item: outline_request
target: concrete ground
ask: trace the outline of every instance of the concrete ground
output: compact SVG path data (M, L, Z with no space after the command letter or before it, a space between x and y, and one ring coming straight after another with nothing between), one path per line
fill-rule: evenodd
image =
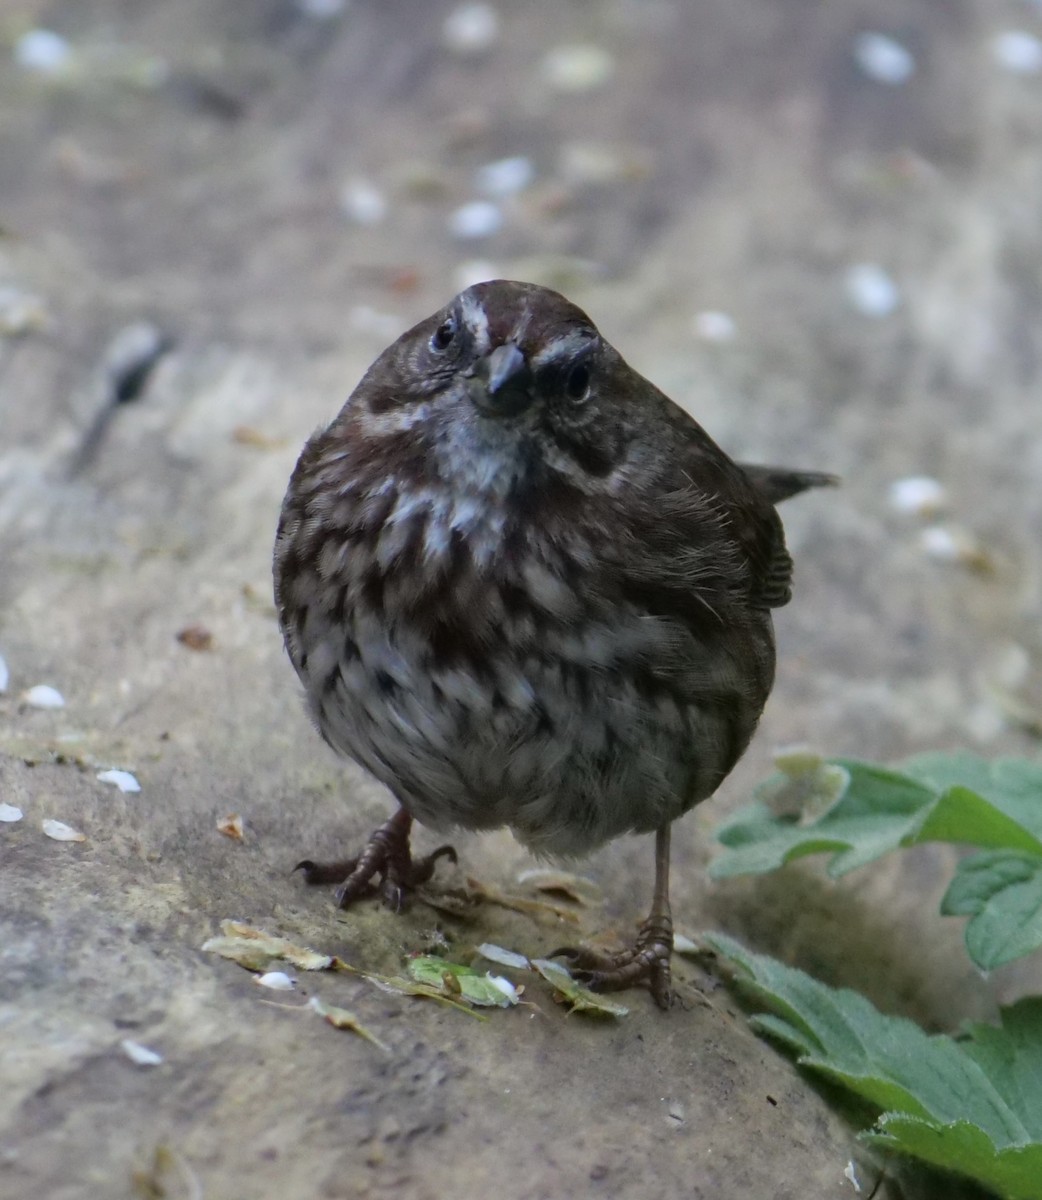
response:
M1042 34L1042 14L1017 0L703 0L612 0L495 4L496 29L440 0L74 0L8 0L0 14L0 649L11 676L0 702L0 801L25 813L0 830L0 1197L379 1197L832 1198L857 1194L843 1172L852 1156L870 1185L849 1121L784 1058L749 1032L734 997L694 963L677 960L680 1003L665 1015L639 990L618 1022L568 1016L531 980L524 1005L481 1022L425 1001L388 995L349 974L307 976L296 995L263 992L242 968L200 950L224 918L237 918L369 969L398 972L405 954L448 942L450 955L487 940L537 954L577 934L554 916L484 905L452 913L420 902L400 918L369 902L342 916L290 871L300 858L343 853L389 811L388 795L327 752L305 720L271 609L269 555L278 507L300 443L335 411L379 349L471 278L491 273L553 284L581 304L631 362L687 407L736 456L837 471L845 486L786 505L797 595L778 617L780 676L756 742L718 797L676 827L673 910L685 932L716 928L941 1029L1040 984L1032 963L982 980L966 965L958 924L935 914L954 853L928 846L832 885L814 862L763 880L707 883L712 827L745 801L780 744L889 760L928 747L1037 755L1042 706L1042 422L1036 393L1042 349L1042 154L1037 119L1042 77L1001 33ZM606 902L579 910L579 933L631 930L650 893L651 839L619 841L584 864ZM481 195L475 172L510 155L528 160L532 181L497 203L502 228L470 241L450 231L452 214ZM512 895L529 860L507 835L457 838L465 874ZM891 483L925 473L945 485L948 511L933 519L894 510ZM389 1048L385 1051L300 1011L301 992L350 1008ZM880 1196L931 1192L890 1163ZM95 778L104 767L134 771L142 791L127 795ZM163 1056L161 1065L136 1066L119 1046L128 1037ZM25 693L43 683L59 689L64 708L34 708ZM44 836L41 821L57 818L86 836L67 844ZM216 830L234 812L245 822L241 842ZM55 31L65 43L24 39L34 27Z

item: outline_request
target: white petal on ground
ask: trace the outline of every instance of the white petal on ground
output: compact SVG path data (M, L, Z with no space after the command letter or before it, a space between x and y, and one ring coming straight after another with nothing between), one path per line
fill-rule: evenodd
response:
M131 1039L123 1039L120 1043L120 1047L129 1059L137 1065L142 1066L156 1066L161 1064L164 1060L161 1054Z
M27 292L16 286L3 284L0 288L0 334L11 336L18 336L43 327L47 324L47 311L45 303L40 296Z
M534 177L534 169L530 160L523 156L514 156L487 163L478 169L475 174L475 185L478 190L489 196L500 198L517 194L529 185Z
M703 952L701 947L691 938L681 933L674 933L674 951L679 954L695 957L701 956Z
M44 819L41 823L41 828L46 836L58 841L81 842L86 841L86 836L63 822L53 819Z
M497 12L490 5L482 3L469 3L461 5L452 11L445 20L442 29L443 42L447 48L460 55L473 55L485 51L496 42L499 32L499 20Z
M921 536L921 545L928 556L938 561L950 563L957 563L963 566L986 571L993 565L990 557L977 538L966 529L956 526L933 526L922 531Z
M713 310L706 310L696 314L694 321L694 330L697 336L708 342L726 342L731 340L735 337L737 330L734 320L725 312Z
M513 983L504 977L499 976L495 976L490 973L486 977L489 983L500 992L513 1004L518 1003L520 998L517 989Z
M57 709L65 707L65 699L59 691L50 685L35 685L26 691L24 695L24 701L32 707L43 709Z
M947 498L946 491L941 483L935 479L925 476L911 476L892 482L889 495L891 505L896 511L921 516L932 516L946 508Z
M484 958L500 965L517 969L528 969L530 965L529 958L517 952L511 951L492 943L483 943L477 948L477 952Z
M274 990L282 990L287 991L292 990L296 987L297 981L282 971L271 971L254 977L254 982L259 985Z
M914 74L916 67L915 58L904 45L892 37L876 32L866 32L858 35L854 45L854 57L862 71L872 80L892 86L902 85Z
M109 769L98 773L96 777L98 781L115 786L123 793L139 793L141 789L139 782L133 774L127 771L118 769Z
M1042 69L1042 42L1038 37L1021 30L1011 30L998 34L994 39L992 45L993 55L1000 66L1015 74L1026 75L1038 74Z
M70 66L73 58L72 47L68 41L50 29L35 28L28 31L18 38L14 45L14 57L17 64L24 69L47 75L59 74Z
M891 314L900 305L900 292L892 277L877 263L859 263L849 268L845 280L845 288L848 299L854 308L863 315L878 318Z
M603 48L592 44L561 45L550 51L543 60L542 71L545 80L555 90L575 93L589 91L604 85L614 73L615 63L613 56Z
M21 809L14 805L7 803L0 803L0 822L7 823L13 823L19 821L23 818L23 813Z
M383 193L369 179L357 178L347 182L342 189L340 195L340 206L343 213L357 224L365 226L375 226L385 218L387 211L387 202Z
M503 223L502 213L498 206L488 201L473 201L458 208L451 215L449 221L449 229L453 236L467 240L488 237L499 231Z
M5 659L0 654L0 694L6 692L10 680L9 671Z
M347 6L347 0L297 0L297 6L303 14L316 20L326 20L331 19L341 14Z

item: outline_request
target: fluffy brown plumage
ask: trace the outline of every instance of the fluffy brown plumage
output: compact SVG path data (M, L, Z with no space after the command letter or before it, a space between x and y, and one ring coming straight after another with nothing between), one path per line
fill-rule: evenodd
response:
M581 949L569 953L595 983L614 988L647 976L660 1004L669 997L668 833L671 822L714 791L748 745L773 682L775 653L770 611L790 598L791 563L774 503L828 476L735 464L687 414L628 366L582 311L556 293L530 284L498 281L475 285L401 337L376 360L331 426L308 440L289 484L275 546L275 596L286 644L318 729L336 751L358 762L389 787L402 807L356 860L327 869L306 864L313 879L347 873L337 901L346 905L380 876L389 900L430 874L433 861L413 862L407 845L411 817L436 828L490 829L506 825L536 853L569 858L628 831L658 833L656 902L635 947L609 959Z

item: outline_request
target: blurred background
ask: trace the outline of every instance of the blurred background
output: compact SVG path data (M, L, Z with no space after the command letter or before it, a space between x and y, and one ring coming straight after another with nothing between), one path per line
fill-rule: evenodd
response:
M1042 406L1042 5L1036 0L514 0L513 4L400 0L3 0L0 24L0 786L27 819L4 830L7 948L10 988L32 987L48 1017L8 1109L32 1155L46 1161L57 1129L104 1173L148 1139L131 1120L104 1155L87 1133L102 1104L126 1098L121 1077L46 1110L29 1103L41 1079L69 1081L68 1045L90 1060L126 1013L206 1052L236 1035L209 1011L214 969L192 953L222 915L272 916L317 942L329 934L329 902L286 875L293 863L363 832L387 810L387 796L329 756L306 725L270 608L270 544L285 482L304 437L334 414L371 360L404 329L475 280L505 275L555 286L583 307L630 362L689 410L733 456L838 472L843 488L787 503L783 513L796 562L795 601L778 615L780 677L756 743L718 798L687 820L675 839L674 903L682 927L717 926L939 1028L985 1013L1031 984L1021 968L982 982L962 962L958 924L934 915L951 863L937 846L834 886L814 867L753 883L705 884L712 826L747 799L776 747L806 742L828 753L890 760L929 747L1036 756L1042 727ZM615 920L631 921L649 886L650 846L634 841L614 845L591 862ZM507 882L530 859L501 836L463 840L469 869ZM220 1161L183 1101L162 1117L204 1161ZM39 817L56 816L89 833L86 844L56 848L38 835ZM143 796L117 798L95 779L97 766L135 769ZM246 821L241 847L215 833L214 820L235 811ZM106 980L96 961L117 946L132 982ZM36 1194L80 1194L40 1167ZM749 1177L707 1195L771 1194ZM377 1163L366 1187L392 1189L393 1172ZM154 998L184 988L180 1017ZM398 926L381 952L400 954Z

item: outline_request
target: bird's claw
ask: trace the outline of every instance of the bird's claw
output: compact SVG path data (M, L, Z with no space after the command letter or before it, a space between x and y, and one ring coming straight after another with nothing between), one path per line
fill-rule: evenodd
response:
M414 859L411 852L409 838L411 819L403 808L372 833L362 853L354 858L325 864L304 860L295 869L301 870L308 885L338 883L333 899L339 908L346 908L362 897L378 892L387 906L397 913L403 910L407 894L431 879L438 859L444 857L454 863L458 861L455 849L449 845L442 846L422 858Z
M674 996L671 983L671 959L673 947L672 922L668 914L652 914L643 924L633 945L616 953L608 953L585 945L558 948L551 956L567 958L573 973L582 983L597 991L618 991L646 980L657 1006L665 1010L672 1005Z

